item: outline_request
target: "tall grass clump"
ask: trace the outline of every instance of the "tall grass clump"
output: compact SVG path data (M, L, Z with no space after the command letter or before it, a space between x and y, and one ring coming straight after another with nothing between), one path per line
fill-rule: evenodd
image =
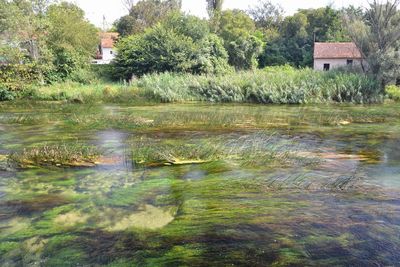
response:
M298 155L297 147L293 140L279 137L262 132L258 132L240 137L227 136L214 139L202 139L194 141L184 140L172 140L164 141L151 139L144 139L136 140L131 144L133 162L138 166L144 166L151 167L190 164L198 164L207 163L215 161L223 161L241 165L245 167L276 166L280 167L314 163L315 159L305 158Z
M365 103L377 102L381 100L380 89L376 82L363 74L339 71L325 72L317 72L311 69L297 69L286 66L281 67L270 67L265 69L246 72L240 72L219 76L196 76L188 74L173 74L169 73L146 75L135 83L140 92L147 98L160 102L204 101L211 102L228 102L241 103L239 102L270 104L292 104L338 102Z
M144 98L158 102L166 103L177 102L194 101L199 100L197 95L190 89L193 87L202 87L206 80L206 76L199 76L188 74L166 73L161 74L153 74L144 76L136 82L136 86L140 89L140 93Z
M95 147L78 144L61 144L59 145L46 145L35 147L25 149L19 152L11 153L8 157L9 165L16 166L22 168L37 166L56 166L60 167L73 166L81 167L86 166L91 166L95 165L95 161L100 157L100 152Z

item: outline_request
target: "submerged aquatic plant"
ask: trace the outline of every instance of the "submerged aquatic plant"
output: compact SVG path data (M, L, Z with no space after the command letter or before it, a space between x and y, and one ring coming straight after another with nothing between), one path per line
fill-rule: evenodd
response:
M59 145L47 145L30 148L26 148L19 152L11 153L8 158L10 164L22 168L34 166L55 166L59 167L74 166L80 167L89 166L94 166L96 161L100 156L100 152L95 148L91 146L87 146L80 144L61 144Z
M151 167L160 166L209 163L215 161L226 161L248 167L255 166L278 165L286 165L290 163L299 162L300 156L296 154L296 147L293 140L283 138L279 138L273 134L268 134L261 132L238 137L234 136L223 137L193 141L185 140L176 140L165 142L150 140L141 140L133 142L132 147L132 157L134 162L138 165Z
M132 143L132 157L134 162L138 165L143 165L151 167L166 165L173 165L196 164L209 162L220 159L221 153L219 146L210 142L187 143L173 142L164 143L162 142L156 142L149 140L145 141L141 140L141 141Z

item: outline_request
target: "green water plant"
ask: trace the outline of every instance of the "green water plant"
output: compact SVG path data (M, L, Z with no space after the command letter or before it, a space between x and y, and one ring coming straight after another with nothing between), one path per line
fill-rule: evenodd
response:
M166 141L158 141L142 139L132 142L132 157L135 164L141 166L153 167L162 166L180 165L201 164L219 161L224 161L248 167L257 166L268 166L276 165L283 166L300 162L300 156L296 154L296 147L292 140L278 139L276 135L258 132L240 137L231 136L208 139L201 139L196 141L171 139Z
M218 145L206 142L196 143L186 143L177 141L161 142L153 142L149 140L142 140L137 142L132 142L132 157L136 165L144 165L150 167L175 165L198 164L209 162L219 159L222 154Z
M78 144L67 144L54 145L46 145L23 149L22 151L10 153L8 159L10 164L22 168L38 166L74 167L91 167L95 165L96 161L100 156L100 152L95 147Z

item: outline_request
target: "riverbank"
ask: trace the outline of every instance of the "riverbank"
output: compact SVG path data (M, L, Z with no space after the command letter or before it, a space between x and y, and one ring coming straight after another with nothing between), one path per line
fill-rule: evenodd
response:
M43 101L58 101L63 100L81 103L101 102L106 103L143 103L147 102L164 103L201 102L228 103L288 104L333 103L379 103L383 101L385 94L374 80L362 74L336 71L332 72L316 72L310 69L296 69L289 67L276 67L246 72L239 72L218 76L203 76L188 74L177 74L169 73L146 75L130 83L118 83L106 82L98 80L88 84L69 82L60 83L44 86L35 86L21 94L18 98Z

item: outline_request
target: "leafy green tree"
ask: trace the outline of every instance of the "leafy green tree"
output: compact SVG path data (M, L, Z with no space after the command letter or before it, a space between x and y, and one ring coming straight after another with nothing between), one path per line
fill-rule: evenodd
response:
M84 19L84 12L75 5L64 2L59 4L54 4L49 0L19 0L3 1L0 10L0 14L4 14L0 23L0 50L5 56L7 62L15 65L14 71L9 65L9 73L29 73L29 75L35 75L42 82L67 78L71 73L75 72L84 67L89 63L90 57L94 54L98 41L97 29Z
M257 58L261 51L263 44L260 38L256 34L255 36L256 28L254 22L244 11L238 10L229 10L221 12L220 28L218 34L224 41L225 48L228 52L229 56L229 63L238 70L245 69L251 69L257 66Z
M74 72L86 67L90 61L90 59L95 53L99 40L98 35L98 31L95 26L94 26L85 19L84 11L74 4L63 2L59 4L51 5L48 9L47 14L47 18L49 22L50 28L48 35L48 46L51 50L54 57L53 61L58 78L64 79L71 75Z
M275 5L269 0L259 0L257 5L253 7L248 10L248 14L252 17L255 22L257 28L260 28L266 30L271 29L275 29L279 28L284 18L284 12L283 8L279 5Z
M365 71L381 82L382 90L387 83L394 82L400 75L400 12L398 8L400 0L388 1L384 3L375 0L370 3L369 7L363 15L349 12L345 18L348 31L352 39L360 50L367 63L363 66Z
M134 33L136 29L136 21L134 17L129 15L127 15L117 19L119 20L114 23L115 30L119 33L120 36L125 37L123 36L128 36Z
M222 6L224 1L222 0L207 0L207 10L210 18L211 18L222 11Z
M136 4L132 5L128 15L121 18L115 22L115 26L118 32L122 36L126 36L143 32L146 29L153 26L157 23L163 20L167 17L172 13L181 10L181 0L139 0Z
M54 49L65 48L72 48L90 57L95 52L99 40L97 36L98 29L86 20L85 17L84 11L74 4L65 2L59 4L50 6L47 13L48 18L51 28L48 35L49 46Z
M121 78L130 79L132 75L142 75L154 72L187 72L200 74L205 73L216 73L230 69L227 61L228 57L221 39L210 33L207 22L196 17L192 16L186 16L179 14L173 14L161 24L159 24L145 31L144 33L130 36L122 39L118 45L118 54L115 62L116 72L122 74Z
M315 41L321 42L336 41L334 42L349 41L350 39L345 30L342 23L342 15L341 11L336 10L329 6L324 8L299 10L298 12L291 16L286 17L280 25L277 34L273 31L266 32L267 39L266 40L267 44L264 51L260 57L260 67L271 65L278 65L285 61L285 62L297 67L311 67L313 62L313 45Z

